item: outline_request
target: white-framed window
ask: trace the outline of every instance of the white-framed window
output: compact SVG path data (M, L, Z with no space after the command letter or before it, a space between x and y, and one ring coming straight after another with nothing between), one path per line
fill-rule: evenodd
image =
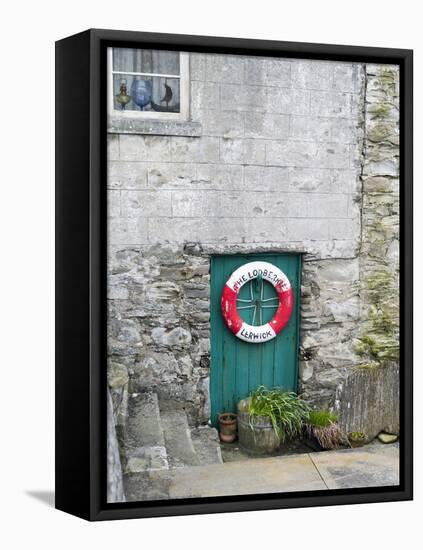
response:
M114 117L142 119L189 120L189 54L184 52L127 48L115 48L109 47L108 52L108 115Z

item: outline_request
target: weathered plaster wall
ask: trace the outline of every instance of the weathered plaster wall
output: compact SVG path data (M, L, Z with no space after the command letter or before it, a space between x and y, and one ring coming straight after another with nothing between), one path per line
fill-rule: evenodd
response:
M109 171L108 175L109 217L109 371L114 401L124 403L127 392L152 388L187 402L193 422L208 420L209 347L209 255L216 252L291 250L304 252L301 324L300 390L315 404L335 406L335 393L357 363L356 342L364 318L360 298L364 292L360 279L368 268L360 261L362 226L362 200L374 200L362 194L365 101L366 74L362 64L270 59L191 54L191 118L196 123L195 136L176 135L193 129L169 126L169 135L109 133ZM368 185L377 185L369 172Z

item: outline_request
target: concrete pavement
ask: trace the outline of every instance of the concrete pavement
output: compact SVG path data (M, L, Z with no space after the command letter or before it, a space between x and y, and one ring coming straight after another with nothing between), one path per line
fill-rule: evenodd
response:
M362 448L274 457L229 462L204 466L197 466L167 470L144 472L127 475L125 481L126 499L132 501L252 494L301 491L325 490L330 489L397 485L399 481L399 444L384 445L379 443L373 443Z

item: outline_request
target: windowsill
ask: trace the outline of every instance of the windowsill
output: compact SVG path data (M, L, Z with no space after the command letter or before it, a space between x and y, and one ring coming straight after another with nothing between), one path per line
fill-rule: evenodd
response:
M202 125L198 122L175 120L161 120L112 117L108 118L107 133L130 134L159 135L168 136L179 136L200 137L202 133Z

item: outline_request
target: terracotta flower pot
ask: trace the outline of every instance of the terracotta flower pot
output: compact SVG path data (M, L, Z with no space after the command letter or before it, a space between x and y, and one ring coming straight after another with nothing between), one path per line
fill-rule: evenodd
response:
M237 415L233 413L223 413L219 415L220 437L221 441L229 443L233 442L236 438L237 426Z

